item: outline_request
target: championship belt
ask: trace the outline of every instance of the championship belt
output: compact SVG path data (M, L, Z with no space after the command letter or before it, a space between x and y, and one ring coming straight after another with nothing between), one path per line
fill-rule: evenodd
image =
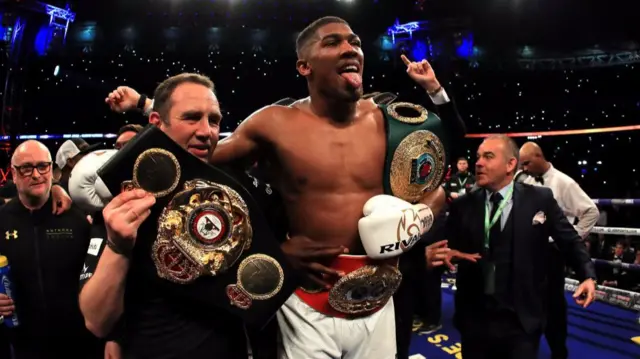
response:
M132 269L140 270L150 281L168 295L184 302L184 306L219 307L239 316L247 323L259 326L266 324L293 292L297 284L295 275L265 219L261 209L248 191L233 178L220 170L203 162L183 149L156 127L149 125L103 166L97 173L112 193L140 188L154 195L157 199L149 217L140 227L133 254Z
M449 145L449 139L439 117L419 105L403 102L397 102L386 105L378 104L385 117L387 140L387 148L383 178L384 193L392 195L412 203L419 201L423 194L434 190L440 185L445 175L446 159L446 150Z
M323 288L316 288L309 286L296 290L296 295L302 300L317 311L329 316L344 318L368 316L383 308L399 287L403 277L397 267L397 258L386 260L374 260L364 256L340 255L329 267L347 273L343 277L336 281L328 291Z

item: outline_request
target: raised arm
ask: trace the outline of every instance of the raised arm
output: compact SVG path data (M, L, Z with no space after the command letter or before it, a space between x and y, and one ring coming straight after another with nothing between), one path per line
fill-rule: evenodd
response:
M268 132L269 126L273 126L275 120L280 114L281 108L278 106L267 106L255 112L242 122L230 136L218 142L210 162L217 165L224 164L236 164L244 166L252 164L258 158L260 153L268 144Z

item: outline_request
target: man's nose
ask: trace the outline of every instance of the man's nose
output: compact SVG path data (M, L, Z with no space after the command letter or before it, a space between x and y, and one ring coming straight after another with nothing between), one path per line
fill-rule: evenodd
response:
M352 58L352 57L356 57L358 56L358 52L354 46L350 43L347 41L343 41L341 45L341 57Z
M205 119L200 120L196 129L196 136L207 136L211 129L208 119L204 118Z

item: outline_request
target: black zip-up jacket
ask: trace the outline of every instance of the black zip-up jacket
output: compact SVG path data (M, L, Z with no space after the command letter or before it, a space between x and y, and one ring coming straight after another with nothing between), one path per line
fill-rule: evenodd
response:
M17 353L24 353L25 357L36 358L79 357L88 358L93 357L93 353L102 350L100 342L86 330L78 302L79 277L90 240L90 225L85 215L75 206L61 215L53 215L51 199L38 210L32 212L23 205L17 197L0 208L0 253L8 258L14 290L13 296L20 325L14 329L2 328L0 334L8 337Z
M450 176L449 181L445 182L444 187L447 198L451 198L451 193L460 193L464 188L464 193L470 192L472 188L475 183L475 177L472 173L466 172L464 175L458 172Z

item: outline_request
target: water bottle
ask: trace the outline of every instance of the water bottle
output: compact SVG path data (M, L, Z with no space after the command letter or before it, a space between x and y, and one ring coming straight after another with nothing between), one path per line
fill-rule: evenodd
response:
M12 283L10 279L10 268L7 257L0 255L0 278L1 282L0 289L0 293L7 295L9 298L13 299L13 287ZM14 309L14 311L12 315L4 318L4 323L7 327L11 328L19 326L19 322L17 314Z

